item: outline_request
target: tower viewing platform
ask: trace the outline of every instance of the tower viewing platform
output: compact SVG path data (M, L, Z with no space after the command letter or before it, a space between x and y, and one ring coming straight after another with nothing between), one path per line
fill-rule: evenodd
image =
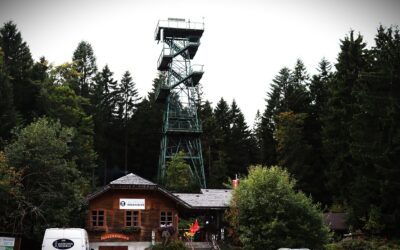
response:
M200 22L191 22L190 20L186 21L185 19L175 18L168 18L168 20L159 20L155 32L155 40L159 41L163 41L165 37L177 39L186 39L190 38L190 40L195 42L196 38L200 38L204 31L204 23Z

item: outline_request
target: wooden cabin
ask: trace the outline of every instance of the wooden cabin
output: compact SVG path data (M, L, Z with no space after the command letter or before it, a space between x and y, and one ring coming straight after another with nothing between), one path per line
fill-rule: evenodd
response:
M151 245L152 241L162 241L162 231L168 230L173 236L178 232L178 222L180 217L201 216L207 219L207 223L213 224L218 231L222 224L223 211L227 208L231 197L231 190L202 189L200 194L174 194L156 184L131 173L118 179L113 181L108 185L88 196L87 199L89 206L88 213L86 219L86 229L89 235L90 248L94 250L126 250L143 249Z

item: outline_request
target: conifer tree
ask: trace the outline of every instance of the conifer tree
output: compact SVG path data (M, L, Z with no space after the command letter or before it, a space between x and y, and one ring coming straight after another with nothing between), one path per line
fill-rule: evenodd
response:
M105 65L101 72L98 72L95 78L95 82L91 99L94 114L93 115L95 136L94 141L95 147L99 155L99 163L101 167L101 174L106 173L107 171L107 165L112 163L111 157L112 153L117 147L113 142L113 138L118 131L116 129L115 123L117 112L118 90L117 81L113 79L113 72L111 72L107 64ZM105 176L102 177L103 181Z
M23 41L21 33L17 30L17 25L10 21L5 23L3 27L0 30L0 46L4 54L4 65L10 77L9 79L13 89L13 100L16 110L21 114L23 119L30 123L34 116L33 112L37 107L37 98L40 92L40 88L34 84L30 77L33 64L33 60L28 46L25 41Z
M96 113L102 113L107 121L110 122L116 115L118 96L118 88L117 81L113 77L113 72L109 69L108 65L105 65L101 72L98 72L95 81L93 95L92 99L94 107Z
M263 115L260 120L259 126L256 131L257 131L256 136L259 144L260 156L260 160L263 165L269 166L277 164L276 155L276 142L273 136L275 126L272 121L272 119L266 118L270 115L268 114L266 109Z
M4 55L0 47L0 149L2 149L5 143L5 140L9 139L11 135L11 130L15 125L17 121L16 113L13 102L13 91L12 86L10 82L9 76L6 70L4 63Z
M75 51L74 51L72 59L76 68L76 69L79 74L79 81L77 86L73 86L73 88L77 94L89 99L93 86L93 82L95 75L96 77L97 69L96 60L91 44L85 41L81 41L78 45Z
M317 68L318 74L312 76L310 83L308 84L309 90L310 101L304 126L304 135L307 142L312 148L312 152L310 155L310 160L309 162L312 173L312 177L308 181L311 189L309 190L315 199L323 204L331 204L332 195L328 191L325 184L327 181L325 172L326 172L328 164L323 154L322 129L323 126L322 117L326 115L328 92L328 86L333 76L331 72L331 65L324 57L319 64L319 67Z
M309 77L306 69L304 64L301 59L297 59L296 64L293 71L292 71L290 84L288 89L287 98L290 104L288 106L289 110L284 110L287 111L291 110L296 113L303 113L307 112L309 108L310 100L309 93L307 89L307 85L309 84Z
M285 66L279 72L277 76L272 80L271 89L267 94L267 98L266 100L267 104L262 117L260 127L258 134L260 145L262 163L266 165L273 165L277 163L276 154L276 142L274 138L274 134L276 129L276 117L282 112L297 110L297 106L295 101L296 97L292 95L295 88L291 70Z
M353 158L350 152L351 135L350 134L351 123L354 113L354 108L355 100L353 95L353 91L359 75L367 66L367 55L366 46L361 35L355 36L353 30L345 39L341 41L341 50L338 57L338 63L335 65L337 70L334 80L329 83L329 97L327 101L327 109L323 118L324 122L323 132L325 156L329 166L327 171L328 187L335 195L337 199L345 203L349 201L350 188L355 176L354 168L356 163Z
M162 121L162 105L155 102L155 93L157 88L164 80L164 75L158 75L153 81L153 89L138 103L137 108L130 124L131 137L129 139L129 145L131 145L130 152L134 152L129 156L135 156L129 158L129 166L133 166L135 172L144 177L155 180L158 164L160 148ZM142 156L140 157L134 157L136 156Z
M44 82L48 77L48 72L47 72L49 68L49 64L45 57L42 56L39 60L38 62L35 62L32 68L31 75L32 80L39 84Z
M122 77L119 89L119 115L123 122L124 134L124 169L126 173L128 170L128 122L135 112L137 108L137 104L140 99L139 95L129 71L126 71Z
M291 78L291 70L285 67L280 70L278 74L273 80L271 84L271 90L268 92L266 101L267 103L266 108L264 112L263 117L270 126L273 131L275 130L275 116L281 112L292 110L293 111L288 99L289 99L289 89Z
M228 166L226 160L227 159L228 159L227 155L221 150L216 150L213 155L213 159L211 164L210 165L209 172L208 187L211 188L221 188L223 187L223 183L228 179Z
M231 115L230 108L227 102L222 98L217 104L214 110L213 115L215 119L215 142L214 147L213 145L214 150L223 152L223 154L217 154L220 156L226 156L225 162L229 162L228 149L229 138L231 134L230 125L231 127ZM216 157L212 159L217 159Z
M358 163L353 169L355 177L352 185L351 196L349 203L351 207L351 220L354 226L365 230L372 234L389 233L400 233L398 228L400 211L400 200L392 195L400 191L399 178L400 180L400 170L398 166L400 159L400 121L400 36L398 28L385 28L380 25L375 40L376 45L369 52L373 59L369 67L360 72L353 88L353 93L355 102L350 130L351 140L349 150L354 160Z
M251 165L251 161L250 156L254 145L251 145L250 136L250 132L248 127L244 119L244 115L243 114L237 105L235 100L233 100L230 109L230 135L227 139L227 153L230 157L228 164L229 168L228 172L230 176L234 176L236 174L242 174L246 173L249 165Z
M199 113L203 131L201 139L202 148L203 152L202 152L206 176L211 177L211 173L212 163L214 159L214 152L212 152L212 148L214 149L216 141L215 142L216 132L216 124L215 119L213 115L213 110L209 101L205 101L200 107L200 111ZM206 182L209 184L211 183L208 181Z
M328 95L328 85L331 80L333 76L331 70L332 66L331 66L330 62L324 58L320 61L318 69L317 67L318 74L313 76L310 82L309 87L311 103L312 113L320 119L320 117L326 108Z
M295 113L291 111L280 113L277 117L277 128L275 132L275 137L277 141L277 158L279 166L286 168L298 181L296 186L306 194L314 194L314 190L318 190L318 187L314 187L314 178L318 178L311 167L312 165L313 158L311 145L306 140L304 131L305 123L307 117L307 113Z
M231 114L229 106L227 102L222 98L221 98L219 102L217 104L214 110L214 115L216 122L218 133L219 140L225 142L228 138L230 134L230 129L231 119L230 121Z

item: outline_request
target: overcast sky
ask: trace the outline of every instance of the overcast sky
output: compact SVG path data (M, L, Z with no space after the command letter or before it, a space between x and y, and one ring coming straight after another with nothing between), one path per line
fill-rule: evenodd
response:
M130 70L141 96L145 96L151 88L153 79L157 76L156 65L161 49L154 39L154 33L158 20L170 17L184 18L205 23L205 30L194 63L204 64L205 73L202 80L205 97L215 105L221 97L230 103L234 98L244 113L248 123L252 125L257 110L264 111L266 93L272 80L281 68L285 66L293 68L297 58L302 58L310 74L314 73L319 61L324 57L334 63L339 51L339 43L351 29L362 34L371 47L378 25L400 24L400 0L331 0L281 0L277 1L259 0L75 0L24 0L0 0L0 23L12 20L18 25L24 39L28 44L35 60L44 55L50 63L57 65L71 60L73 52L81 40L88 41L93 47L100 70L106 63L115 74L115 78L119 80L124 71Z

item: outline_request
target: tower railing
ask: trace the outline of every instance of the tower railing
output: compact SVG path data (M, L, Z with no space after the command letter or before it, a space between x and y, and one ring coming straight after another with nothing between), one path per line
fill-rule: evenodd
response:
M157 68L159 68L165 56L173 56L173 51L168 47L164 46L158 59L157 64Z
M186 22L185 19L170 19L166 20L159 20L156 27L155 33L154 37L155 35L156 41L160 30L160 28L170 28L194 30L204 30L204 23L202 22L191 22L190 20Z
M194 65L191 65L189 73L189 75L193 73L194 72L205 72L203 71L204 65L196 64L192 64Z

